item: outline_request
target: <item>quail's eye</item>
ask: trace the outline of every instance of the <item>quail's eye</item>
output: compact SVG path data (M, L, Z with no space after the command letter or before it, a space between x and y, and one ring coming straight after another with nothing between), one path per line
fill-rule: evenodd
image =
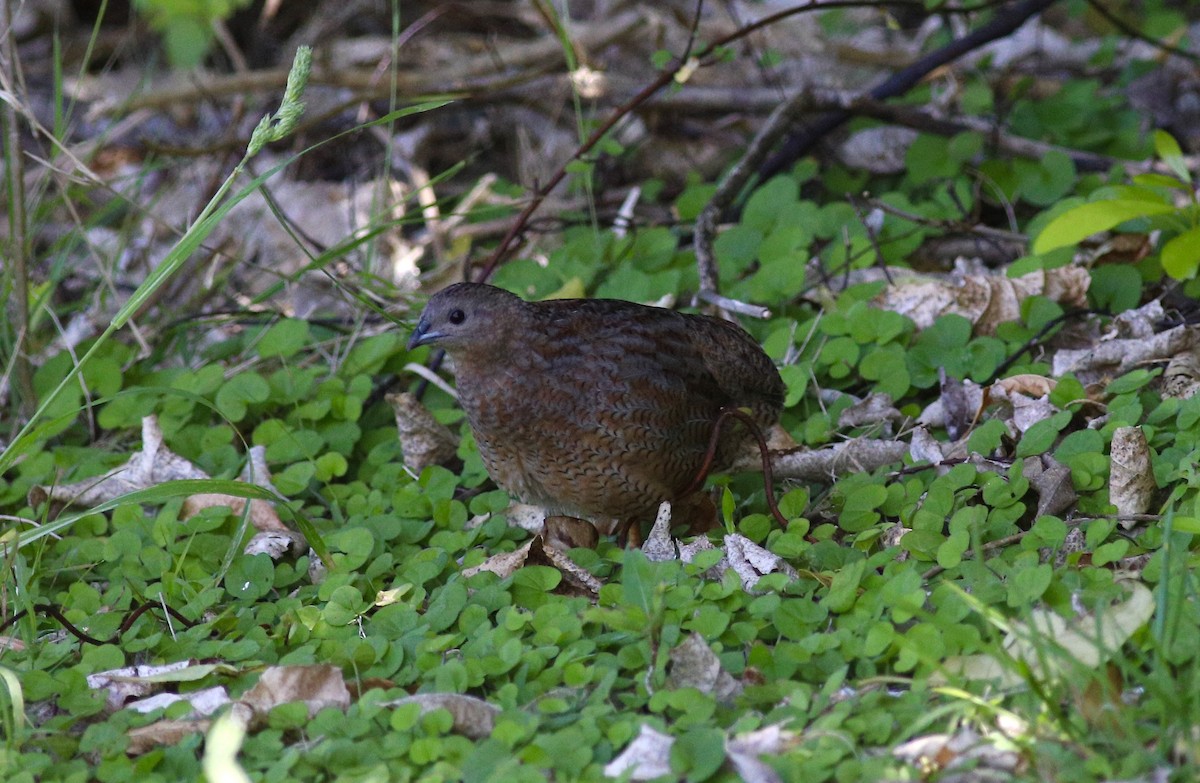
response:
M455 309L449 312L447 317L450 323L456 325L462 324L466 318L464 311L460 309Z

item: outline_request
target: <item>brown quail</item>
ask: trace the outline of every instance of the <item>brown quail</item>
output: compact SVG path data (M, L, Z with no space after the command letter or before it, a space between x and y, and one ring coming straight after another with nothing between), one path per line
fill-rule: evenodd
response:
M454 362L458 393L488 472L497 484L525 501L545 507L551 513L594 519L651 520L661 500L679 501L701 467L716 418L724 406L748 408L759 427L765 430L779 419L786 389L771 360L748 334L732 323L701 315L689 315L623 301L600 299L527 302L501 288L462 282L433 295L423 312L407 347L430 345L444 348ZM726 468L748 440L744 426L729 421L723 428L714 468Z

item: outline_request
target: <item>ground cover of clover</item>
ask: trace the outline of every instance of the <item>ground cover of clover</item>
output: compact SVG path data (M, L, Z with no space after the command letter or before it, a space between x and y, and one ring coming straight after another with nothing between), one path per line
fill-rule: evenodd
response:
M36 24L42 3L22 3L0 53L22 63L28 82L4 81L6 174L3 284L22 304L0 328L4 409L0 477L0 776L4 781L780 780L1188 780L1200 771L1200 634L1194 537L1200 534L1200 331L1196 327L1195 135L1186 94L1194 22L1167 2L1139 5L1134 32L1098 17L1047 14L952 62L888 105L869 91L893 70L993 18L973 10L906 28L867 8L782 18L753 39L703 5L693 49L691 18L669 19L644 4L554 27L545 7L514 3L500 26L451 13L385 35L404 15L369 17L376 31L321 46L295 146L277 140L231 164L279 95L244 113L246 82L218 69L177 82L148 79L121 107L98 96L125 95L143 63L117 58L99 70ZM691 308L693 296L763 316L739 318L777 364L787 386L786 411L768 443L784 528L769 516L757 463L710 481L718 523L704 531L673 529L665 507L641 548L626 548L587 525L515 506L490 484L444 370L404 342L426 296L517 237L516 253L490 279L526 297L605 296ZM749 161L774 117L845 109L855 110L840 134L771 170ZM149 23L172 58L202 58L213 42L167 3ZM253 31L290 55L313 29L263 17ZM589 142L635 90L658 79L672 87ZM284 83L267 45L242 63L278 91ZM780 97L802 71L849 92ZM122 39L100 35L88 24L61 33L76 45ZM146 138L116 133L154 118ZM102 154L82 165L75 151L93 143Z

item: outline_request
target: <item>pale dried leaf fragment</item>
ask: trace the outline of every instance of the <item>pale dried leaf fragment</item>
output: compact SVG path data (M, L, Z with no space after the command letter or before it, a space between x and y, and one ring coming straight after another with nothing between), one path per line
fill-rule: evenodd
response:
M880 545L884 548L899 547L902 539L907 533L911 532L912 529L898 522L884 530L880 537ZM909 555L908 550L902 550L896 555L897 562L903 562L907 560Z
M1152 337L1158 330L1158 325L1165 319L1165 312L1160 299L1156 298L1133 310L1124 311L1113 318L1110 330L1105 339L1120 338L1135 338L1142 339Z
M1052 364L1052 375L1057 376L1073 373L1082 384L1087 385L1119 376L1139 366L1163 361L1196 348L1199 342L1200 329L1186 324L1142 338L1106 340L1086 349L1072 350L1062 349L1055 354Z
M943 384L943 394L924 409L917 417L917 423L932 429L951 427L950 422L960 422L960 426L964 426L975 419L978 411L983 408L984 394L983 387L968 379L957 383L954 400L947 400Z
M620 778L633 781L642 781L670 775L670 751L675 739L669 735L662 733L644 723L640 728L639 733L621 753L605 766L604 771L605 776L611 778Z
M795 746L799 740L798 735L774 724L755 731L746 732L725 740L725 754L739 779L751 783L779 783L782 779L774 768L762 761L762 756L778 756ZM636 781L641 781L671 776L670 753L676 738L643 724L638 734L620 754L604 767L605 777Z
M893 755L917 767L925 775L934 770L952 770L970 763L972 776L970 780L982 779L983 770L993 770L1008 773L1015 771L1022 758L1007 741L999 743L982 736L972 729L963 727L954 734L933 734L915 738L896 747L893 751Z
M393 407L398 435L401 444L403 464L418 475L427 466L447 463L456 456L459 439L449 428L437 421L433 415L412 393L387 394L385 398Z
M496 717L502 712L499 708L479 698L463 694L445 693L424 693L405 697L391 701L381 702L380 706L396 708L409 704L418 704L422 715L438 709L446 709L453 717L452 730L471 739L482 739L490 736L494 728Z
M948 376L944 368L938 368L942 404L945 418L945 427L948 435L952 441L956 441L976 423L981 411L983 395L973 393L977 385L967 381L961 381Z
M289 553L299 556L306 551L307 542L303 535L295 531L287 530L264 530L254 535L244 548L243 552L247 555L266 554L273 560L280 560Z
M1111 445L1110 500L1117 508L1118 514L1123 517L1141 514L1147 511L1157 489L1149 447L1143 430L1139 427L1119 427L1113 433ZM1127 529L1136 523L1131 520L1122 520L1121 524Z
M147 416L142 419L142 450L134 455L123 465L103 476L69 484L33 486L28 495L29 504L35 508L48 500L69 504L96 505L134 491L151 487L171 480L190 479L205 479L210 477L189 461L166 448L163 443L163 434L155 416Z
M726 742L726 754L739 778L747 783L779 783L782 779L777 771L762 760L762 756L778 756L795 746L799 741L799 736L794 732L784 729L778 724L772 724L760 729L738 735Z
M877 174L889 174L900 173L906 169L906 152L918 135L917 131L899 126L879 126L854 132L837 147L836 154L843 164L853 169L862 170Z
M677 546L680 560L685 563L692 563L701 552L718 550L706 536L702 535L696 537L690 542L677 542ZM703 573L705 578L715 581L720 581L725 573L730 567L729 561L724 555L723 550L718 551L722 551L722 557L718 562Z
M933 465L940 465L945 458L942 448L943 444L939 443L924 426L918 426L913 429L910 441L909 454L916 463L927 462Z
M1089 550L1083 529L1078 526L1073 526L1068 530L1063 542L1056 550L1053 563L1055 568L1061 568L1069 562L1073 562L1074 556L1081 555Z
M659 562L676 559L678 555L677 542L670 534L671 517L672 509L669 501L663 501L660 505L652 528L641 548L647 559L653 562Z
M752 592L760 579L766 574L780 572L786 574L790 580L796 580L799 575L793 567L780 557L740 534L730 534L724 538L726 555L733 571L738 575L745 591Z
M904 416L895 408L891 396L885 393L873 392L863 400L842 411L839 415L838 426L844 428L851 428L875 425L881 425L882 433L890 436L892 432L892 425L903 420Z
M1011 394L1007 400L1012 407L1011 423L1020 434L1029 430L1033 425L1050 418L1059 412L1059 408L1049 401L1049 397L1031 398L1021 394Z
M744 690L743 685L723 668L719 659L700 634L693 632L669 653L669 669L666 682L669 689L694 688L705 694L713 696L721 705L731 706L734 699Z
M266 447L262 445L251 446L247 453L247 460L239 474L239 480L265 489L276 495L280 494L271 481L271 474L266 457Z
M86 678L87 685L94 690L104 690L106 707L110 711L119 710L132 701L146 697L162 687L162 683L192 679L188 677L166 677L162 675L175 675L188 669L194 663L185 660L162 665L140 665L91 673ZM212 671L211 667L205 667L205 674Z
M1037 679L1056 678L1081 667L1094 670L1109 657L1119 652L1120 647L1153 617L1154 596L1141 582L1122 581L1127 593L1127 600L1067 620L1052 610L1037 609L1032 612L1028 623L1013 622L1001 645L1006 653L1003 659L987 654L949 657L943 662L943 672L935 672L930 678L931 683L946 684L948 675L997 682L1000 687L1014 687L1024 682L1024 674L1018 671L1012 660L1023 661Z
M174 693L159 693L149 697L128 703L125 708L141 713L148 713L158 709L165 708L179 702L186 702L191 708L193 716L209 716L230 702L227 690L222 686L215 686L190 692L184 694Z
M1043 391L1048 384L1040 384L1033 380L1036 376L1023 376L1021 380L1008 383L998 382L989 387L988 398L994 404L1001 406L1000 415L1008 419L1018 433L1023 433L1035 424L1048 418L1059 412L1059 408L1049 401L1049 391ZM1040 395L1035 397L1026 392L1042 391Z
M518 527L532 534L536 534L543 530L547 514L546 510L539 506L516 502L512 502L504 513L510 527ZM491 512L477 515L468 520L465 527L469 529L477 528L488 521L492 516Z

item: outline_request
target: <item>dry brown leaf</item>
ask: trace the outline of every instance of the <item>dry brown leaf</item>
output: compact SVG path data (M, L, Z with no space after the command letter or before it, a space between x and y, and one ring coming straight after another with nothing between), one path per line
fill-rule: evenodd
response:
M461 572L464 577L470 577L485 571L494 573L503 578L510 576L525 564L532 542L532 538L514 551L497 553L478 565L464 569Z
M463 577L469 577L483 571L489 571L505 579L526 565L548 565L557 569L562 575L563 579L553 592L557 594L580 595L595 601L602 585L598 579L569 559L564 552L557 548L545 545L543 537L538 535L528 541L518 549L508 553L500 553L489 558L485 562L462 571Z
M160 747L177 745L191 735L208 732L212 722L206 718L199 720L163 720L144 726L132 728L126 733L129 743L125 752L131 756L139 756Z
M15 637L7 636L0 636L0 652L8 650L19 652L25 650L26 646L23 641Z
M448 693L422 693L387 702L381 702L380 706L395 708L414 703L420 705L421 715L435 710L444 708L453 716L453 730L471 739L484 739L492 734L496 718L501 712L500 708L478 698L469 695Z
M430 411L411 393L388 394L385 399L393 406L398 435L401 444L403 464L418 475L427 466L447 463L454 459L457 453L459 438L444 425L437 421Z
M249 516L251 524L257 529L284 532L289 531L279 518L273 507L266 501L259 499L248 499L237 496L213 493L203 493L189 496L181 506L180 519L187 519L210 507L227 507L234 516L241 516L249 502Z
M1163 397L1183 400L1188 399L1195 395L1200 386L1200 348L1194 347L1189 350L1176 355L1168 363L1164 371L1162 383Z
M1150 507L1157 485L1154 477L1151 456L1144 432L1140 427L1120 427L1113 431L1111 446L1111 461L1109 499L1116 506L1119 515L1126 516L1142 514ZM1127 528L1135 524L1132 520L1122 520L1121 524Z
M1055 551L1054 566L1060 568L1072 561L1074 556L1082 553L1086 555L1090 552L1083 529L1077 525L1068 529L1067 534L1063 542Z
M1049 395L1057 386L1057 380L1036 374L1018 374L996 381L993 385L992 389L1001 388L1008 394L1018 393L1030 397L1041 397Z
M563 578L559 585L553 590L555 594L586 597L590 600L595 601L602 586L601 582L589 572L576 564L560 549L545 545L543 536L537 536L531 542L527 564L548 565L554 567L561 573Z
M1111 235L1099 245L1090 251L1086 265L1091 268L1108 264L1115 264L1132 266L1142 260L1154 250L1155 242L1149 234L1139 233L1121 233Z
M301 546L305 543L302 536L290 530L280 519L273 504L261 499L248 499L237 496L214 493L202 493L188 497L181 506L180 519L187 519L208 507L223 506L228 507L234 515L241 515L249 504L249 520L256 530L280 534L279 539L299 540ZM248 453L248 459L239 476L240 481L264 488L278 496L277 491L271 482L263 446L253 446ZM252 542L256 550L268 553L279 552L280 556L293 544L283 545L281 540Z
M720 704L731 706L744 687L723 668L719 659L700 634L692 632L669 653L669 668L666 683L669 689L694 688L705 694L713 696Z
M1023 433L1035 424L1049 418L1059 412L1059 408L1050 402L1048 393L1035 398L1016 390L1018 385L1002 385L998 383L990 386L988 397L990 402L1002 406L998 415L1008 419L1008 422L1016 432Z
M999 324L1019 320L1021 302L1030 296L1039 295L1068 306L1080 307L1085 305L1090 276L1084 268L1074 266L1032 272L1016 278L965 272L960 269L947 276L918 276L909 272L897 283L888 287L875 298L874 304L882 309L888 309L909 317L919 329L929 328L941 315L954 314L963 316L973 324L975 335L992 335Z
M189 461L166 448L163 441L163 434L155 416L147 416L142 419L143 449L132 456L125 464L103 477L64 485L35 486L29 492L29 503L35 507L46 501L95 505L131 492L156 486L167 481L189 479L206 479L210 477ZM270 541L250 542L257 550L272 553L276 558L289 548L303 543L303 539L281 522L273 505L263 500L213 493L201 493L187 497L181 506L180 519L186 519L206 508L217 506L227 507L235 514L242 514L249 504L249 518L256 529L276 534ZM264 446L254 446L248 453L248 458L239 479L275 492L266 463Z
M911 532L911 528L905 526L901 523L897 522L883 531L880 537L880 545L885 548L898 547L902 539L907 533ZM897 561L902 562L908 559L909 552L906 550L901 550L897 555Z
M970 381L960 381L947 375L944 368L939 368L939 380L946 432L952 441L957 441L974 426L980 415L984 395L977 393L978 386Z
M257 725L266 720L268 713L275 707L285 703L302 702L307 706L310 718L324 708L331 707L345 711L349 707L351 699L340 668L330 665L297 665L293 666L271 666L264 670L258 682L238 700L237 706L245 708L239 712L247 725Z
M1083 691L1071 695L1077 711L1091 727L1102 730L1107 736L1125 736L1128 723L1122 719L1129 707L1121 697L1127 685L1121 669L1110 662L1104 667L1103 671L1089 681Z
M1022 476L1029 481L1038 498L1037 515L1059 515L1074 505L1078 498L1077 493L1074 488L1070 469L1046 453L1039 457L1026 459L1023 464Z
M1108 340L1122 338L1138 338L1142 339L1151 337L1159 331L1159 326L1165 319L1166 313L1160 299L1153 299L1141 306L1132 310L1125 311L1114 316L1103 339Z
M948 397L946 392L949 381L942 382L942 394L923 410L917 417L917 423L931 429L945 428L949 431L952 421L960 427L965 427L975 420L977 413L982 409L984 402L984 388L969 379L963 381L954 381L955 390L953 398Z
M106 709L111 712L122 709L148 713L182 701L188 703L192 709L192 718L160 721L128 731L129 745L126 751L129 755L139 755L166 744L175 744L188 735L207 731L210 721L203 719L230 703L225 687L217 686L184 693L160 692L165 686L200 680L217 670L230 668L219 664L195 664L189 660L161 665L141 665L93 673L86 678L90 688L105 691Z

